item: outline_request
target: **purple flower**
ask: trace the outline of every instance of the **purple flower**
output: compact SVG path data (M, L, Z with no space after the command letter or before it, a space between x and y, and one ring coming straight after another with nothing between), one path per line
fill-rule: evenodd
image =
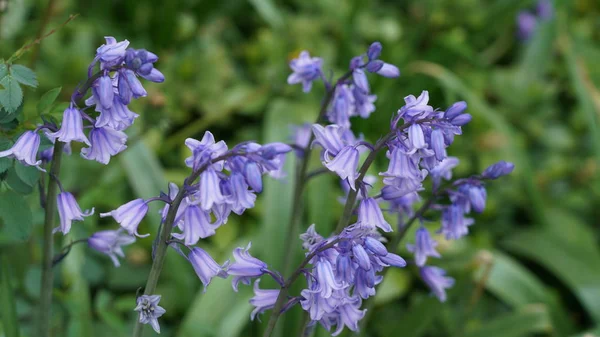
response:
M210 216L209 212L204 211L196 205L188 205L183 213L183 221L178 221L177 225L184 232L180 234L176 233L172 234L176 239L184 240L184 244L187 246L191 246L196 244L200 238L206 238L215 234L216 226L210 222Z
M57 195L57 205L59 213L60 221L60 226L54 229L53 233L60 231L64 234L70 233L71 225L73 220L81 221L85 220L82 218L92 215L94 212L94 208L82 212L77 202L72 194L68 192L62 192Z
M458 101L460 102L456 102L446 110L444 114L444 118L451 120L455 118L464 112L467 108L467 103L463 101Z
M378 59L381 53L382 49L383 48L381 43L379 42L373 42L369 47L367 51L367 56L369 61L376 60Z
M328 259L324 258L319 258L315 264L314 262L315 267L314 276L317 281L319 287L318 291L321 297L326 298L331 297L334 291L343 289L348 286L336 278L333 269L332 265Z
M415 257L416 265L421 267L425 265L428 256L440 258L440 255L435 249L438 243L432 239L427 229L422 227L416 231L416 235L415 244L407 244L407 247L410 252L414 253Z
M99 60L103 63L103 67L106 68L118 65L122 62L125 56L125 52L129 44L128 40L117 42L114 37L105 37L106 43L101 46L97 49L96 58L94 59Z
M342 149L346 145L344 141L344 134L347 129L341 127L337 125L329 125L325 127L318 124L313 124L312 129L315 136L315 140L313 141L312 146L317 145L321 146L324 150L323 155L324 158L328 158L331 156L336 156Z
M496 179L502 176L510 174L514 169L514 164L510 162L500 161L484 169L486 170L482 173L482 177L488 179Z
M237 293L239 281L249 286L252 278L261 277L267 269L267 264L260 260L251 256L248 251L252 247L250 242L245 249L240 247L236 248L233 253L234 254L235 262L230 265L227 273L234 276L232 283L233 288Z
M360 299L358 299L351 301L347 301L343 304L337 307L336 313L338 314L333 317L333 322L337 325L336 331L331 336L337 336L342 332L344 327L348 327L348 329L355 332L359 330L358 323L364 316L367 310L359 310L361 302Z
M248 185L243 175L239 173L232 173L229 179L230 193L227 197L227 203L231 204L232 209L236 214L241 215L244 211L246 209L254 207L254 204L257 196L248 189Z
M188 255L188 259L192 265L197 275L200 279L204 286L204 292L206 292L206 288L210 283L212 279L216 276L223 278L227 278L227 270L228 260L224 265L220 265L204 250L195 246Z
M90 148L83 148L81 151L81 156L86 159L91 160L95 160L105 165L109 163L111 157L121 152L127 148L125 144L127 140L127 135L120 131L114 130L108 127L104 127L102 128L93 128L90 132L89 136L91 143Z
M401 268L405 267L407 263L406 262L403 258L396 254L390 253L386 255L378 258L387 266L391 266Z
M113 102L111 109L104 109L100 104L96 104L95 112L96 111L101 113L96 120L95 126L96 128L105 127L109 127L115 130L120 131L124 130L132 125L135 119L139 117L139 115L131 111L126 105L122 103L118 95L114 95ZM93 97L85 102L89 106L94 104L95 100Z
M395 78L400 76L400 70L395 66L391 64L387 63L383 63L383 64L378 70L374 71L376 73L384 77L391 78Z
M108 213L100 213L100 217L113 217L120 225L123 228L131 235L135 235L139 237L144 237L149 236L149 234L141 235L137 232L138 225L144 217L148 211L148 206L145 200L141 199L135 199Z
M464 184L459 187L458 192L462 197L466 199L467 207L465 207L465 211L468 212L472 209L476 212L480 213L484 211L486 200L487 194L485 189L483 185L477 184Z
M528 40L533 34L537 26L537 20L536 16L526 11L523 11L518 14L517 19L517 26L518 30L517 35L521 40Z
M143 324L150 324L156 333L160 333L160 327L158 322L158 318L162 316L167 310L157 305L160 301L161 297L160 295L143 295L137 298L137 305L134 310L139 312L139 322Z
M89 247L101 253L108 255L112 260L115 267L119 267L120 265L118 257L125 257L124 253L121 247L132 243L136 240L134 236L128 235L123 233L122 230L107 230L94 233L93 235L89 237L87 242Z
M303 242L302 247L305 249L311 249L314 245L319 243L323 241L324 238L319 234L316 232L315 228L315 224L311 224L313 225L309 226L306 232L300 235L300 238Z
M375 254L380 256L384 256L388 255L388 252L386 248L381 241L378 240L370 236L369 236L365 238L365 247L370 251Z
M164 76L161 72L154 68L153 64L158 60L158 56L144 49L134 50L136 49L127 49L125 59L125 64L127 68L134 71L138 75L148 80L153 82L160 83L164 81Z
M453 286L455 282L453 278L445 276L447 272L439 267L429 266L420 268L420 274L425 283L426 283L435 295L441 302L445 302L447 297L445 289L449 288Z
M363 227L369 228L373 228L378 227L385 232L391 232L392 230L390 225L384 218L381 210L375 199L371 198L367 198L362 200L358 208L358 220L357 224Z
M551 0L538 0L538 2L536 6L536 13L539 18L543 20L551 20L554 14L554 9Z
M330 122L341 126L342 127L349 128L351 124L349 118L355 114L355 99L352 90L347 84L336 86L334 96L327 112L327 117Z
M213 168L209 168L200 174L200 180L198 192L195 195L195 196L200 204L201 208L207 211L211 209L215 204L220 204L225 202L226 198L222 194L220 188L220 179L216 172Z
M473 219L469 218L465 218L464 213L464 209L460 205L454 204L444 209L442 216L442 227L441 231L445 236L447 240L453 239L455 240L460 238L468 234L468 227L474 223Z
M440 129L436 129L431 132L431 147L435 154L435 158L439 161L441 161L447 157L446 147L444 139L444 134L442 130Z
M262 192L262 173L257 163L249 160L244 166L244 171L243 171L247 184L251 187L254 192L258 193Z
M403 118L411 120L418 116L419 119L423 118L427 118L433 111L433 107L428 104L429 96L428 91L423 91L418 98L412 95L406 96L404 99L406 104L397 113Z
M185 144L192 152L192 156L185 159L185 163L188 167L192 167L194 170L198 169L201 165L205 164L209 161L222 155L227 151L227 146L224 141L215 142L214 136L208 131L206 131L201 141L192 138L188 138L185 140ZM212 166L215 170L220 171L222 170L224 165L222 161L213 164Z
M293 144L299 147L304 149L308 148L309 144L312 134L312 128L311 130L312 125L309 123L305 123L297 126L292 126L292 135L291 140ZM296 154L300 156L304 155L304 152L297 149Z
M91 145L87 138L83 132L83 122L81 114L79 110L73 107L69 107L64 111L63 116L61 127L57 132L53 133L49 133L48 136L55 139L58 138L59 141L67 143L74 141L82 142L88 145Z
M309 51L302 51L299 56L299 57L290 61L289 65L293 72L287 79L288 84L293 84L302 83L304 92L309 92L312 86L312 82L320 78L322 71L321 69L322 65L322 59L317 57L310 57Z
M436 166L430 171L434 184L434 188L438 188L441 182L442 178L449 181L452 177L452 169L459 164L459 160L455 157L448 157L444 159Z
M356 86L352 88L352 92L354 97L355 109L356 114L365 119L369 117L371 113L375 111L375 106L373 103L376 101L377 97L376 95L369 95L368 92L364 92Z
M41 160L36 160L36 155L37 155L40 143L40 136L36 132L32 131L26 131L19 137L13 146L9 149L4 151L0 151L0 157L16 158L20 162L25 165L30 166L35 166L42 170L39 166L42 162Z
M329 170L335 172L342 179L347 179L348 182L351 188L354 190L356 189L355 185L355 181L358 175L357 168L360 154L358 150L353 146L345 146L334 158L329 160L326 157L324 164Z
M97 79L94 83L92 89L95 101L101 105L105 109L109 109L112 107L114 96L114 92L113 88L112 79L106 74Z
M147 93L133 70L123 68L119 70L118 75L118 88L119 96L123 104L129 104L132 98L136 98L143 97L147 96Z
M352 247L352 251L354 259L354 260L359 266L361 268L365 270L370 270L371 268L371 264L369 255L361 244L354 244Z
M259 286L260 279L257 279L254 284L254 296L249 301L250 304L255 307L251 314L251 320L255 320L256 316L262 313L267 310L272 309L274 306L280 291L279 289L260 289Z

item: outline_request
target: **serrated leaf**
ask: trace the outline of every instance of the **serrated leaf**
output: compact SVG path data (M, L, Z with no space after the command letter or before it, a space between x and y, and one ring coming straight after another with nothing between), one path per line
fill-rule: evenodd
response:
M13 167L8 170L8 171L5 179L9 186L15 191L22 194L28 194L32 193L33 189L34 188L23 181L21 179L16 172L15 168Z
M39 171L36 167L30 166L26 166L20 163L15 163L15 170L17 175L20 179L22 181L28 185L34 187L39 179L40 175Z
M38 114L42 114L42 113L46 112L55 101L60 93L62 88L63 87L58 87L53 89L52 89L45 93L40 99L40 100L37 105L37 110Z
M10 69L10 73L13 78L20 83L27 86L35 88L39 85L37 79L35 72L27 67L26 66L15 64L17 65L11 65L9 69Z
M8 190L0 193L0 217L3 221L3 226L1 232L0 230L1 236L0 241L5 241L6 238L10 241L24 241L28 239L31 233L32 225L32 214L28 204L24 198L24 197L16 193L16 192Z
M0 80L7 76L8 72L8 69L6 63L2 62L1 64L0 62Z
M8 75L3 78L0 83L4 88L0 92L0 103L8 112L13 113L16 111L21 104L23 97L22 89L20 87L18 83L12 76Z

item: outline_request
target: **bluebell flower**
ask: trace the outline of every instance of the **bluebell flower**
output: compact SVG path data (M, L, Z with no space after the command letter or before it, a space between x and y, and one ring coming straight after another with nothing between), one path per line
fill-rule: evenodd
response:
M139 312L139 322L143 324L150 324L156 333L160 333L160 327L158 322L158 318L162 316L167 310L157 305L160 301L161 297L160 295L143 295L137 298L137 305L134 310L135 311Z
M367 51L367 56L369 61L376 60L378 59L382 51L382 44L379 42L373 42L369 47Z
M326 115L329 121L342 127L348 128L351 126L349 118L355 114L355 99L351 87L345 83L336 87L333 98L330 104Z
M493 180L498 178L502 176L510 174L514 169L514 163L504 161L500 161L496 163L491 165L482 173L482 177L487 179L491 179Z
M112 107L114 96L113 82L111 78L106 73L97 79L94 83L92 87L92 91L96 102L101 105L103 109L109 109Z
M452 178L452 169L457 166L459 162L458 158L454 157L448 157L443 160L429 172L432 177L433 182L435 190L440 186L442 179L449 180Z
M467 103L463 101L458 101L460 102L456 102L447 109L444 113L444 118L451 120L463 113L467 108Z
M280 292L280 289L260 289L259 285L260 279L257 279L254 284L253 292L254 290L254 296L248 301L254 308L251 314L251 320L254 320L257 316L265 311L273 308L276 302L278 296Z
M436 129L431 132L431 147L435 154L435 158L439 161L443 160L447 157L446 146L444 138L444 134L442 130L440 129Z
M353 284L354 282L355 267L351 257L348 253L340 253L337 257L335 267L335 277L346 284Z
M94 128L90 131L89 138L91 144L89 148L83 148L81 151L81 156L86 159L91 160L95 160L105 165L109 163L111 157L121 152L127 148L126 143L127 139L127 135L123 132L112 129L108 127L103 127L101 128Z
M318 244L324 240L324 239L321 235L316 232L315 228L315 224L311 224L308 228L305 233L301 234L300 238L303 242L302 247L305 249L311 249L314 245Z
M363 69L359 68L357 68L353 70L352 78L353 77L354 88L363 93L367 93L367 95L370 91L370 88L368 80L366 75Z
M371 268L371 263L369 255L362 245L360 244L354 244L352 247L353 259L360 267L361 268L365 270L370 270Z
M303 309L309 313L311 320L318 321L322 319L324 315L332 313L335 311L337 306L340 301L339 297L343 297L346 295L340 296L331 296L327 298L322 297L319 291L319 286L315 281L309 284L309 288L301 291L302 298L300 302Z
M466 113L465 113L453 118L450 122L451 124L457 126L463 126L467 124L472 120L472 116L470 114Z
M358 220L357 224L362 227L371 228L377 227L386 232L391 232L392 230L391 226L384 218L381 210L376 200L372 198L367 198L362 200L358 208Z
M337 125L329 125L325 127L318 124L312 124L312 130L315 136L315 140L313 141L312 146L317 145L321 146L324 151L322 157L327 158L332 156L336 156L342 149L346 144L344 140L344 134L346 129L341 127Z
M523 11L518 14L517 19L517 36L522 40L528 40L533 34L537 26L537 19L535 15L527 11Z
M371 252L374 254L381 256L385 256L389 253L388 252L386 248L381 241L378 240L370 236L369 236L365 238L364 242L365 248L366 248Z
M313 274L319 286L318 291L321 297L326 298L331 297L334 291L343 289L347 287L344 283L339 281L336 277L331 263L328 259L320 257L314 264L315 268Z
M204 250L195 246L188 255L188 259L197 275L200 279L204 286L204 292L206 292L206 289L211 282L212 278L216 277L227 278L227 270L228 260L224 265L220 265Z
M468 234L468 227L474 223L473 219L464 217L465 210L460 205L456 204L452 204L444 209L442 216L442 225L441 232L445 235L446 239L450 240L451 239L456 240Z
M298 147L305 149L309 148L309 144L312 134L312 124L308 123L304 123L304 124L291 127L292 131L291 142ZM296 150L296 154L299 156L303 156L305 151Z
M234 276L232 283L233 288L237 293L239 281L249 286L252 277L253 278L259 277L266 273L268 267L266 263L250 255L248 251L251 247L251 242L245 249L240 247L236 248L233 253L234 254L235 262L230 265L227 273Z
M122 230L103 230L95 233L88 238L87 242L89 247L101 253L108 255L112 260L115 267L119 267L120 263L117 257L125 257L124 253L121 247L132 243L136 240L134 236L128 235L122 232Z
M536 15L542 20L551 20L554 15L554 9L551 0L538 0L537 4L536 5Z
M355 113L362 118L368 118L371 114L371 113L375 111L375 107L374 103L378 97L375 95L371 95L367 92L363 91L356 86L352 88L352 93L354 97L355 108L354 109Z
M185 140L185 144L192 152L192 156L185 159L185 165L192 168L195 170L207 162L224 154L227 152L227 146L224 141L215 142L214 136L208 131L206 131L201 141L192 138L188 138ZM221 161L211 165L215 170L220 171L223 169L224 163Z
M407 244L407 247L410 252L414 253L416 265L421 267L425 265L428 256L440 258L441 256L435 249L438 243L432 239L427 229L421 226L416 232L415 244Z
M470 212L471 208L476 212L480 213L484 211L486 200L487 194L485 188L480 184L472 184L468 183L467 184L463 184L458 188L458 192L465 200L467 204L463 207L466 212ZM454 198L450 199L455 202Z
M133 70L123 68L118 71L118 86L119 96L122 100L124 104L128 104L132 98L138 98L148 96L146 91Z
M374 71L376 73L384 77L391 78L395 78L400 76L400 70L395 66L391 64L387 63L383 63L383 64L378 70Z
M51 146L41 151L39 151L39 157L42 162L42 164L51 162L54 152L54 146ZM72 148L70 143L67 143L63 144L63 154L67 155L71 155L72 153ZM48 139L53 143L51 144L55 144L55 139L50 138L46 138Z
M225 202L226 198L221 192L220 185L220 179L215 171L212 167L207 169L200 174L200 180L198 192L195 195L199 202L202 209L207 211L211 209L214 204L220 204Z
M342 179L347 179L350 186L353 190L356 189L355 185L355 181L358 175L357 169L358 167L358 162L360 154L358 150L353 146L346 146L331 160L326 160L324 164L329 170L334 172Z
M318 57L310 57L309 51L302 51L299 56L299 57L290 61L289 65L293 72L287 79L288 84L293 84L302 83L304 92L309 92L312 87L312 82L320 78L322 73L322 59Z
M79 221L83 221L85 217L92 215L94 212L94 207L90 210L82 211L74 197L71 193L67 192L62 192L57 195L57 206L59 214L60 220L60 226L54 229L53 233L59 231L66 235L70 231L71 227L72 221L76 220Z
M215 234L216 226L210 222L210 214L196 205L188 205L183 213L183 219L177 222L177 225L184 233L173 233L172 236L183 241L186 246L191 246L196 244L200 238L206 238Z
M227 197L227 203L231 204L232 211L239 215L241 215L244 211L246 209L254 207L256 196L252 191L248 190L248 185L243 175L239 173L233 172L228 180L231 192Z
M246 179L247 184L251 187L254 192L258 193L262 192L262 173L259 167L256 162L251 161L247 161L244 166L244 170L243 172Z
M130 48L131 49L127 49L125 57L125 64L127 68L133 71L138 75L151 82L160 83L164 81L164 75L152 65L158 60L158 56L144 49L135 50Z
M12 147L4 151L0 151L0 158L2 157L15 158L21 163L27 166L33 166L37 167L42 170L39 166L42 162L41 160L36 160L36 158L39 148L41 140L39 134L33 131L26 131L20 136Z
M445 276L446 275L446 271L438 267L431 266L428 266L420 268L420 274L425 283L427 284L434 294L441 302L445 302L447 298L445 290L453 286L455 282L453 278Z
M392 253L388 253L388 254L384 256L380 256L379 259L387 266L391 266L399 268L403 268L407 265L406 261L401 257L399 255Z
M117 208L117 209L107 213L100 213L100 217L113 217L120 225L123 228L131 235L135 235L139 237L144 237L149 236L149 234L141 235L137 232L137 227L148 211L148 205L144 199L135 199Z
M116 94L113 99L113 103L110 109L104 109L100 104L96 104L95 111L99 112L100 114L96 120L95 127L97 128L104 127L108 127L118 131L122 131L131 126L135 120L139 115L131 111L126 105L122 103L120 99ZM90 99L86 100L86 105L90 106L96 103L93 95Z
M91 145L89 141L85 135L83 131L83 122L81 114L79 110L71 106L64 111L63 116L61 127L57 132L52 133L48 133L48 136L55 139L57 138L59 141L67 143L74 141L82 142L88 145Z
M417 117L420 119L422 118L426 118L433 113L433 106L428 105L429 97L428 91L423 91L419 97L416 97L412 95L407 96L404 98L405 104L398 112L399 116L407 120L411 120Z
M108 68L113 67L119 65L123 62L125 55L126 50L129 44L128 40L117 42L114 37L105 37L106 43L97 48L95 60L101 60L103 68Z
M343 330L346 326L349 330L357 332L359 328L358 323L364 316L367 310L360 310L361 301L358 298L354 300L347 300L341 305L337 307L335 316L331 315L328 319L332 319L334 325L336 325L336 331L332 332L332 336L338 336Z

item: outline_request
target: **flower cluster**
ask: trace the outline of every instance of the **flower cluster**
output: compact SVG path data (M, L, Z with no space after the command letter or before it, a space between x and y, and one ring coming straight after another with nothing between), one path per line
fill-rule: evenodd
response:
M399 229L410 225L416 220L422 221L422 214L413 210L420 201L425 179L431 176L433 200L427 206L442 211L440 232L448 239L457 239L467 234L473 220L465 216L472 211L482 212L485 206L486 193L483 182L510 173L514 167L511 163L501 162L491 166L481 175L456 180L446 187L442 181L452 179L452 169L458 165L459 159L448 156L447 149L453 142L456 135L462 134L462 127L471 121L472 116L466 112L466 102L457 102L444 111L430 107L428 91L423 91L419 97L411 95L405 97L405 104L392 119L390 133L373 145L355 136L351 129L350 116L360 116L366 119L374 110L375 95L371 95L365 71L391 77L399 76L398 68L378 60L382 45L374 42L365 54L351 60L350 71L333 85L323 79L320 58L310 58L306 51L290 63L293 73L288 80L291 84L303 82L306 92L314 80L322 78L332 100L326 102L326 116L332 124L326 125L315 124L296 127L293 141L298 148L307 148L310 139L315 139L310 146L320 146L322 164L339 177L348 196L341 200L346 203L358 200L358 206L346 205L349 210L356 209L357 216L354 224L342 223L341 232L326 239L315 231L314 225L301 235L309 266L303 270L307 286L298 297L290 299L284 310L297 301L309 314L312 324L319 323L328 330L335 328L333 335L337 335L346 327L355 332L358 328L358 322L365 316L365 309L361 309L362 301L376 294L375 286L382 281L386 267L406 267L406 260L385 248L383 233L393 232L393 228L384 218L384 211L397 215ZM413 254L423 280L441 301L447 300L445 290L453 285L454 281L442 268L426 265L428 257L441 257L436 250L437 243L423 226L416 231L416 242L407 246ZM385 148L389 163L386 171L381 173L383 187L377 195L370 196L377 179L364 174L372 161L366 159L359 170L361 152L368 151L370 156ZM255 297L250 301L255 307L252 316L274 307L279 299L279 291L259 289L255 283ZM449 206L437 202L445 195L450 201ZM306 151L298 151L298 156L304 156Z
M73 94L68 108L64 111L60 128L51 124L44 124L32 131L25 131L10 149L0 152L0 157L13 157L23 164L29 166L34 166L43 171L42 165L51 161L54 148L39 151L41 139L39 132L44 129L44 135L53 143L57 141L63 142L67 153L71 152L71 142L81 142L88 146L81 149L81 157L108 165L111 157L125 150L127 137L123 131L132 124L138 116L127 108L132 98L139 98L147 95L138 77L154 82L164 82L164 76L152 65L159 59L156 55L145 50L136 50L128 47L128 40L118 42L112 37L106 37L106 43L98 48L95 58L89 67L87 83ZM61 221L60 226L53 230L67 234L70 230L72 221L82 221L84 217L92 215L94 210L82 212L73 195L63 190L60 184L61 192L57 197L57 204ZM120 255L120 245L130 243L130 239L118 239L119 235L109 235L105 232L93 238L91 246L109 255L117 265L116 255ZM77 106L89 87L93 93L85 102L87 107L81 109ZM91 106L95 106L96 115L86 112ZM99 61L100 69L97 74L92 74ZM90 129L87 135L84 129Z
M539 22L543 21L547 21L553 18L554 13L554 9L551 0L538 0L536 7L534 12L529 11L525 10L519 12L516 19L517 23L517 34L518 38L524 41L530 39L534 32Z

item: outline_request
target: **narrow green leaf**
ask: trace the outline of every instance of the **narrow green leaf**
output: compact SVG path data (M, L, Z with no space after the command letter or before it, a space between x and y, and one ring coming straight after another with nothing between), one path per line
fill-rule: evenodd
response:
M27 86L35 88L38 86L38 83L36 75L31 69L25 66L16 64L10 66L10 73L13 78L20 83Z
M544 305L530 305L517 312L508 314L490 321L489 322L473 331L466 333L463 337L517 337L526 336L535 333L551 332L551 327L548 313Z
M281 13L273 0L248 0L254 7L260 16L270 25L274 28L279 28L283 26L284 20Z
M0 306L2 314L0 316L2 318L3 330L6 337L19 337L19 324L17 318L16 308L14 294L11 284L11 279L13 274L10 270L9 262L6 256L7 252L2 252L0 258Z
M416 337L423 336L427 329L429 327L440 312L444 304L434 297L428 297L417 303L411 306L410 310L400 317L396 324L392 325L375 325L375 328L381 336L390 336L394 334L394 331L397 331L395 327L402 327L402 336L409 337Z
M539 230L529 230L516 233L503 243L511 251L525 256L539 263L554 274L571 288L589 314L596 322L600 323L600 278L600 253L597 247L590 247L586 245L587 239L582 239L566 236L557 236L547 231ZM575 223L567 225L574 227Z
M0 193L0 217L3 221L3 227L0 233L2 240L7 239L17 242L21 242L27 240L31 234L32 226L32 214L28 204L23 197L13 191L8 190Z
M3 87L0 91L0 103L8 112L13 113L16 111L21 104L23 97L22 89L20 87L18 83L12 76L8 75L3 78L0 83Z
M63 87L58 87L53 89L52 89L45 93L40 99L40 100L37 105L37 111L40 115L46 112L55 101L60 93L62 88Z

